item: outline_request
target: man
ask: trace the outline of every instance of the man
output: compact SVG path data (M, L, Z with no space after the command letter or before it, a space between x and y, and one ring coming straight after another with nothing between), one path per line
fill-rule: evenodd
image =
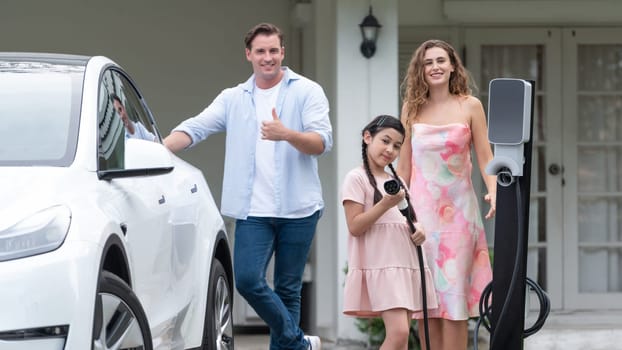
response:
M155 141L156 138L155 135L148 131L142 123L138 122L133 122L129 117L126 109L121 100L119 96L115 94L111 94L110 97L113 102L114 110L117 112L123 123L125 128L125 139L133 138L137 138L146 140L151 141Z
M165 145L174 152L190 147L214 133L226 131L226 148L221 210L224 215L236 218L234 257L235 280L237 289L271 329L270 349L321 350L320 338L316 336L305 336L299 326L302 276L318 220L324 207L317 166L317 156L327 152L332 148L332 130L328 116L329 108L327 98L319 85L281 65L285 54L282 31L272 24L262 23L251 29L245 37L246 57L251 64L254 74L245 82L235 87L223 90L209 106L200 114L181 123L164 141ZM267 265L274 252L274 290L270 289L265 278Z

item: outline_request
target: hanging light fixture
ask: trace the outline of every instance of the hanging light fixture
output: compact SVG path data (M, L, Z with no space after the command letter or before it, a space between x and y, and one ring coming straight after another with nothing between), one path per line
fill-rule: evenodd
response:
M376 49L376 43L379 29L382 27L376 18L372 13L372 8L370 5L369 9L369 13L363 20L359 25L361 30L363 41L360 47L361 52L364 57L368 58L372 57L375 53Z

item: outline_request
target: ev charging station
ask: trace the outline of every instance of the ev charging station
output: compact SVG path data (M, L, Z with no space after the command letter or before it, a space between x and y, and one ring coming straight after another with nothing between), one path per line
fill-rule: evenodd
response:
M534 82L518 79L499 78L491 81L489 86L488 133L489 140L494 146L494 158L486 167L487 174L497 175L496 215L495 226L493 280L484 292L480 301L481 322L487 316L489 324L484 323L490 334L490 350L522 350L524 338L536 332L543 325L550 308L548 298L536 283L526 277L529 216L529 207L534 97L535 93ZM533 328L524 331L526 291L527 283L539 295L541 312ZM490 303L490 292L493 296Z

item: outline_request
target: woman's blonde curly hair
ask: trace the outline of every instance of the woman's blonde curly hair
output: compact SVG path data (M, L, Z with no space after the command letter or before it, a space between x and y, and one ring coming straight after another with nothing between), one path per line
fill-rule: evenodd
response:
M428 40L421 44L414 52L409 63L406 75L402 83L403 101L405 108L405 113L402 117L405 127L407 133L410 134L412 125L422 105L426 103L429 97L429 87L425 79L424 58L425 53L428 49L436 47L445 50L454 69L450 76L449 85L449 90L451 94L462 96L470 95L472 92L470 78L459 56L453 47L449 44L441 40Z

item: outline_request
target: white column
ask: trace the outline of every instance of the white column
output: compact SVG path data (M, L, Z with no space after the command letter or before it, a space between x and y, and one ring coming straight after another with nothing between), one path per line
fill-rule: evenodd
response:
M339 297L338 281L339 271L337 260L337 219L341 213L337 204L337 197L339 182L336 172L337 154L339 138L337 132L337 102L335 97L336 81L336 14L336 5L334 0L314 0L314 56L308 59L314 61L314 69L317 82L321 84L330 102L330 116L333 127L333 150L328 154L321 157L319 163L319 169L322 185L325 204L325 212L319 222L315 240L315 263L314 267L315 297L315 323L317 327L317 334L325 339L337 340L337 329L336 324L339 311L338 301Z
M335 129L336 178L338 183L338 191L347 172L361 163L361 130L371 119L380 114L389 114L397 117L399 111L398 52L398 0L392 0L337 0L336 5L336 82L335 99L331 107L336 111L334 121ZM337 315L337 336L341 339L364 339L363 335L356 329L353 318L342 315L344 270L347 260L347 240L348 232L342 207L337 192L335 207L338 211L336 237L337 255L335 269L338 278L334 283L337 293L337 307L334 311ZM379 33L375 55L368 59L361 54L360 47L362 40L359 25L368 12L370 4L373 8L373 14L382 26Z

